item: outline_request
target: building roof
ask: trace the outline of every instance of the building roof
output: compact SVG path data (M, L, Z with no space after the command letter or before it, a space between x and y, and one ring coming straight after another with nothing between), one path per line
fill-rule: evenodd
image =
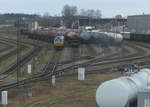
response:
M138 16L136 17L141 16L150 16L150 14L143 14L139 15L132 15L127 17L133 17Z

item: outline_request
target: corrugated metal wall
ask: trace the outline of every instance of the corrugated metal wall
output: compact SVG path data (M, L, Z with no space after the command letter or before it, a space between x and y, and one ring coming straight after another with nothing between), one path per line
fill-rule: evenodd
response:
M138 15L140 16L136 15L138 16L128 16L127 22L129 30L131 31L129 32L134 32L135 34L135 32L139 34L150 34L150 15Z

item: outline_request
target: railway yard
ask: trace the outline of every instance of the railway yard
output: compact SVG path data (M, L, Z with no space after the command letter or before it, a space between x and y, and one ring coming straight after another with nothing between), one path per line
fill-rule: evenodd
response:
M150 18L148 2L133 0L132 2L115 0L111 1L105 0L87 0L86 2L83 0L63 0L56 1L44 0L28 0L24 1L16 0L0 0L1 9L0 10L0 107L150 107Z
M87 44L81 44L77 47L66 46L61 50L55 50L52 44L44 41L30 39L25 35L20 34L18 38L17 33L18 32L14 33L14 30L8 32L4 30L0 30L0 80L0 91L7 90L9 94L9 103L6 107L96 107L95 94L96 90L101 83L107 80L119 77L124 75L118 70L129 65L138 65L139 69L144 68L150 68L150 43L146 42L142 42L125 40L119 45L102 46L101 44L93 44L95 43ZM86 71L85 72L85 81L78 81L77 77L78 67L84 67ZM30 74L27 73L27 65L32 63L32 73ZM56 82L55 86L52 85L51 80L53 75L57 76L56 77ZM32 88L32 94L30 97L28 90Z

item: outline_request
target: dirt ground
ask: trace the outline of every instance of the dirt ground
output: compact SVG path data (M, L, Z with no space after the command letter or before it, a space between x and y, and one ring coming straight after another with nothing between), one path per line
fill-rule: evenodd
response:
M56 85L54 86L53 87L50 80L48 81L36 83L34 83L24 86L21 87L8 90L9 96L9 105L5 107L96 107L95 96L96 90L101 83L107 80L121 76L119 73L110 73L108 74L96 74L86 75L86 77L85 81L78 81L77 78L77 74L76 76L64 77L56 79ZM33 93L32 97L29 97L27 94L27 90L28 88L32 88L32 93Z

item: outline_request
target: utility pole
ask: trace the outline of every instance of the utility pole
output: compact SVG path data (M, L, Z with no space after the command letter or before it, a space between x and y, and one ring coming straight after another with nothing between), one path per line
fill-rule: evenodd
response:
M18 15L17 24L17 86L19 86L19 79L20 65L20 61L21 57L20 53L21 55L20 50L21 46L19 45L21 45L20 42L20 31L19 27L21 23L20 22L20 17Z

